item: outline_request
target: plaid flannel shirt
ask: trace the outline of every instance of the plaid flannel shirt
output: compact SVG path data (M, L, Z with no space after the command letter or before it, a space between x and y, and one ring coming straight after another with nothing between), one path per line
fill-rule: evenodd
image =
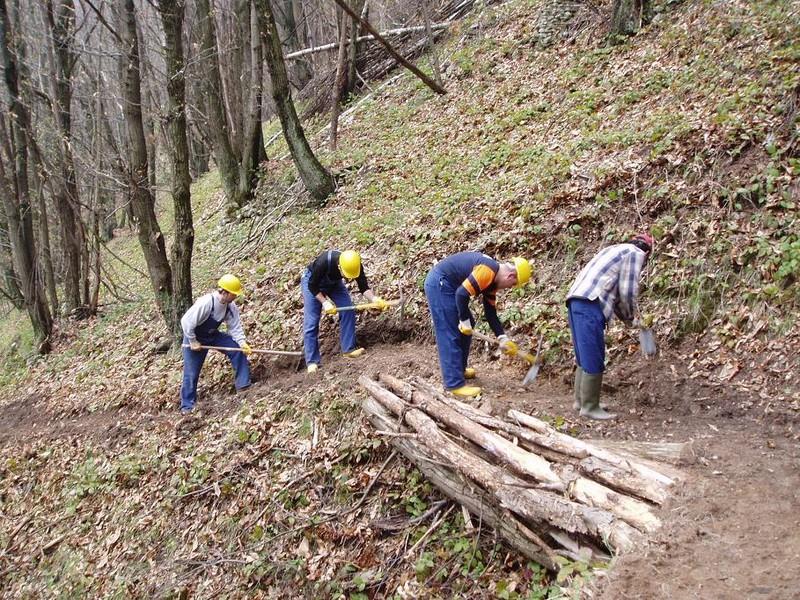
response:
M628 322L633 320L636 312L638 291L640 276L646 260L646 253L634 245L624 243L610 246L599 252L581 271L568 292L567 299L576 298L600 301L607 323L615 315L622 320Z

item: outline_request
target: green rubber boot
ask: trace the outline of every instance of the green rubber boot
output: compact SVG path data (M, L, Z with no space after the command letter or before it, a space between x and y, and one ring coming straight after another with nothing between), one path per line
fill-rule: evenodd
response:
M580 416L586 417L596 420L603 420L614 419L618 415L607 412L600 405L600 396L603 374L594 375L584 372L581 377L581 403Z
M580 366L577 366L575 371L574 388L574 402L573 407L575 411L580 411L581 407L581 383L584 373L584 372Z

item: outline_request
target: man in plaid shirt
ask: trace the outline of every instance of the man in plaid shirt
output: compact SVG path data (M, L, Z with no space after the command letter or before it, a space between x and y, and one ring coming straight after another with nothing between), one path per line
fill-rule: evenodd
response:
M575 379L575 409L580 411L581 416L601 420L615 418L614 414L609 413L600 407L600 393L605 363L605 346L604 333L607 323L615 316L629 326L633 325L636 316L638 290L641 273L653 248L654 240L648 233L642 233L625 243L613 245L602 250L582 269L569 291L567 297L568 317L577 364Z

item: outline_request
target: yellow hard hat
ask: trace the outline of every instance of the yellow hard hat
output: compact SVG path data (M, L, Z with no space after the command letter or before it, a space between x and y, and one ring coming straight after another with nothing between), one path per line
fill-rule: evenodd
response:
M243 291L242 285L239 278L231 274L225 274L218 280L218 287L237 296L241 295Z
M359 276L361 269L361 259L359 254L352 250L348 250L341 253L339 260L339 267L343 276L348 279L354 279Z
M520 257L516 257L512 260L516 268L517 282L516 287L521 287L529 281L532 273L532 267L527 259Z

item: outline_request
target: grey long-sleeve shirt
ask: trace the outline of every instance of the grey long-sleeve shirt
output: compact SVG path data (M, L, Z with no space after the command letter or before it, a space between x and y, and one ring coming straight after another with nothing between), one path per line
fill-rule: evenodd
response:
M196 341L195 328L210 317L225 323L229 335L241 346L246 343L246 339L241 322L239 310L234 301L227 305L222 302L218 291L214 291L199 297L181 319L181 326L184 333L190 342Z

